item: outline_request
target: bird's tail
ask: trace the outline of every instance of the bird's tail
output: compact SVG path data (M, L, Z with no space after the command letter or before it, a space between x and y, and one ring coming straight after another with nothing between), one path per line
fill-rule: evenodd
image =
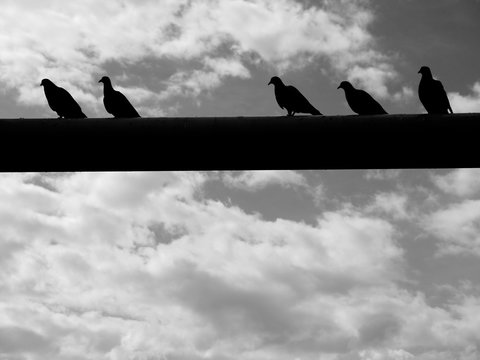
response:
M447 97L447 114L449 110L452 115L453 113L453 111L449 100L448 99Z

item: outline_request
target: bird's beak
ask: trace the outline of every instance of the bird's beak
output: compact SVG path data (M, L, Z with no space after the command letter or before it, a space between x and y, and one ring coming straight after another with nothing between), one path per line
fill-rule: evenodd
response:
M101 78L98 82L99 83L103 82Z
M421 73L421 70L419 70L418 73Z
M267 85L268 85L272 84L271 80Z
M339 89L341 88L341 85L340 85L336 88Z

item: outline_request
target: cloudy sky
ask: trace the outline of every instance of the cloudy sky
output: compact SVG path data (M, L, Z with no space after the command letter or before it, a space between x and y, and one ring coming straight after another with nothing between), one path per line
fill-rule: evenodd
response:
M369 90L390 113L417 113L422 111L416 92L419 79L418 69L423 65L430 66L435 76L443 81L455 112L480 111L480 53L478 46L480 0L208 0L110 0L100 2L96 0L2 0L0 20L0 118L33 117L56 117L47 106L40 83L41 78L48 78L71 92L89 117L108 117L102 105L102 88L97 81L104 75L110 75L115 87L123 91L144 116L216 116L279 115L284 113L274 102L273 88L266 85L273 75L280 75L286 83L296 85L322 113L329 114L350 114L342 90L336 90L340 81L348 79L358 87Z
M240 360L417 360L477 360L480 355L480 171L475 170L303 171L136 173L2 174L0 182L0 360L70 360L93 359L124 360Z
M0 360L479 360L480 347L480 170L282 171L237 172L0 174ZM266 82L275 74L301 89L324 114L351 114L337 85L344 78L372 92L390 112L417 113L422 111L416 95L420 66L429 65L448 90L454 111L480 111L480 52L478 48L480 4L478 0L299 1L289 0L107 0L1 0L0 29L0 118L56 117L46 104L39 80L46 77L71 91L89 116L107 116L102 104L101 76L108 75L145 116L282 115Z

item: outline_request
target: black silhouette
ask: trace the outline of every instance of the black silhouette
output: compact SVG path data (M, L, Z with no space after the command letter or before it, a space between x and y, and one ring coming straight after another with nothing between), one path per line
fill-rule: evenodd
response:
M312 106L308 100L300 93L300 91L293 86L290 85L286 86L279 77L275 76L271 78L271 79L268 85L273 84L275 89L275 97L279 106L283 109L286 109L288 113L287 116L293 116L297 113L309 113L313 115L322 115L316 108Z
M440 81L433 78L430 68L426 66L422 66L418 72L422 75L419 85L418 94L421 102L429 114L443 114L454 113L449 102L445 89Z
M42 79L40 86L43 86L46 98L50 108L58 114L59 118L86 118L87 116L82 112L81 108L68 91L60 87L56 86L53 82L48 79Z
M129 101L121 92L114 90L109 77L105 76L98 81L104 83L104 96L103 100L106 111L111 114L116 118L134 118L141 117L136 110Z
M365 91L354 88L350 82L346 81L342 81L337 89L342 89L344 90L347 102L351 109L356 113L360 115L373 115L388 114L379 103L369 94Z

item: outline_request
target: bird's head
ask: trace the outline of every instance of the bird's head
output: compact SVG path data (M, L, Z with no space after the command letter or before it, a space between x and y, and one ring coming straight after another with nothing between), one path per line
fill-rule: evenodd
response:
M104 76L97 82L102 83L111 83L111 82L108 76Z
M41 86L49 86L54 84L50 81L51 80L44 78L46 79L42 79L40 85Z
M419 73L423 75L427 75L428 77L428 75L432 76L432 74L430 68L427 66L422 66L418 72Z
M351 83L347 81L342 81L338 87L336 88L338 89L342 89L346 90L348 89L352 89L353 87Z
M283 86L283 83L281 79L277 76L275 76L271 78L268 84L268 85L273 84L274 86L282 84Z

